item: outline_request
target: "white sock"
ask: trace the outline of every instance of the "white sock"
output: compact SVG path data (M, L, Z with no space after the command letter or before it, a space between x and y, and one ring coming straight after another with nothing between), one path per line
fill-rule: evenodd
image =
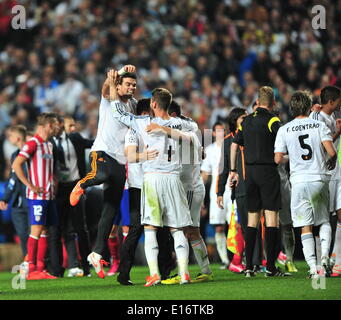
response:
M157 273L160 277L160 274L158 264L158 257L159 249L157 239L156 237L157 229L149 229L145 228L144 230L145 238L145 253L150 273L150 277Z
M209 266L209 262L207 248L205 243L202 238L201 236L200 239L196 240L190 242L196 259L199 266L201 270L201 273L206 274L211 274L212 272Z
M319 237L320 235L321 249L321 257L329 257L329 255L331 240L332 230L329 222L325 222L320 226Z
M183 231L178 229L171 232L172 235L174 239L174 246L178 264L178 270L180 275L183 280L186 279L186 275L189 275L188 265L189 255L189 248L188 241L183 232Z
M335 249L336 257L335 264L337 265L341 265L341 222L338 221L337 224L336 232L335 237Z
M215 239L218 253L221 260L224 264L229 264L229 260L227 254L226 241L226 237L225 233L217 233L216 231L215 235Z
M321 246L320 237L315 237L316 251L316 253L317 265L321 266Z
M314 237L312 233L306 233L301 235L301 239L302 243L304 256L306 261L310 268L311 273L312 272L317 272L317 265L315 251L315 244Z

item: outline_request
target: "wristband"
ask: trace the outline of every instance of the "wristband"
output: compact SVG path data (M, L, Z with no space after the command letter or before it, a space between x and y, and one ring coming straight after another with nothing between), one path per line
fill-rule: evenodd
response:
M127 72L125 70L123 66L118 72L118 75L121 76Z
M230 172L237 172L237 170L235 169L230 169Z

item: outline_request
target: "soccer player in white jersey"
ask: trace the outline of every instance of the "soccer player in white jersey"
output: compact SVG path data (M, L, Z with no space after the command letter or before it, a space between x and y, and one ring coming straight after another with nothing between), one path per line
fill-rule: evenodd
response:
M328 257L331 237L331 229L329 221L329 215L328 204L329 200L328 193L328 186L330 178L330 174L328 170L335 167L337 156L332 140L331 132L324 123L309 118L308 114L311 107L312 101L309 95L302 91L298 91L293 94L290 103L290 110L295 119L280 128L277 134L275 145L275 161L277 164L283 162L286 154L289 154L290 172L290 181L292 186L291 209L292 218L294 227L301 227L302 232L301 237L305 259L310 268L310 278L316 278L320 275L317 272L317 264L315 250L315 244L313 234L313 226L320 226L320 233L322 256ZM330 158L327 159L326 151Z
M95 270L99 277L104 278L103 264L106 264L102 257L105 250L115 215L119 212L120 205L126 178L126 168L125 170L126 158L124 152L124 138L128 128L111 116L112 114L109 98L109 82L106 80L102 88L102 96L99 109L99 119L97 135L90 152L91 162L91 171L82 179L77 184L70 195L70 201L71 205L76 205L87 187L104 184L103 193L103 207L98 225L98 229L95 246L93 251L88 257L89 263L94 266ZM121 71L122 75L120 81L117 85L118 95L124 109L131 112L135 112L136 101L133 97L136 87L136 80L135 67L131 65L126 65Z
M310 118L324 122L330 130L333 138L334 145L337 150L340 141L341 125L341 119L337 119L336 113L340 111L341 101L341 89L335 86L326 86L321 91L320 97L321 103L321 111L315 111L310 114ZM330 200L330 206L329 211L332 213L336 212L338 219L335 237L334 251L336 254L336 260L333 269L333 276L341 275L341 166L337 163L335 167L331 172L331 180L329 184ZM321 261L322 265L328 263L327 258L322 256Z
M220 208L217 203L217 196L216 191L217 185L217 181L219 174L219 164L221 156L222 145L224 141L224 127L222 123L217 122L213 127L213 135L216 140L215 142L206 147L205 152L206 156L202 163L201 168L202 176L205 183L210 175L212 175L212 180L210 190L209 223L215 226L215 239L218 253L222 262L221 269L228 269L230 262L227 254L226 241L226 234L225 227L228 220L229 222L228 215L231 210L232 203L231 200L231 192L229 187L226 187L225 192L223 197L224 201L224 209Z
M181 147L181 156L182 172L181 170L180 178L185 190L193 224L194 225L184 228L185 235L188 239L192 248L197 262L201 271L191 282L199 282L208 281L213 279L213 274L210 267L210 263L208 257L207 247L200 233L200 214L205 195L205 187L200 172L200 168L202 160L202 148L200 140L195 132L189 132L188 135L191 139L187 144L183 143ZM181 117L181 109L179 104L173 100L168 109L169 115L173 117ZM162 284L175 284L180 283L180 276L176 275L174 276L162 281ZM167 130L167 127L161 127L153 123L148 129L157 128ZM172 133L176 129L172 129Z
M142 222L145 226L145 251L150 273L146 280L146 287L158 284L161 282L157 259L158 253L158 245L156 237L157 227L168 226L174 239L174 245L182 284L189 283L188 259L189 249L187 240L184 235L182 228L192 224L191 218L184 190L180 180L181 165L178 158L178 141L167 136L163 130L149 134L146 130L147 126L153 122L163 126L191 131L197 129L197 125L192 122L182 120L178 118L172 118L168 115L167 110L172 98L171 93L165 89L159 88L152 90L151 107L155 117L137 117L123 110L121 103L117 96L117 90L115 84L117 80L117 72L109 71L108 76L110 80L110 94L113 117L134 130L142 137L145 146L159 151L159 155L155 160L145 161L142 165L144 173L144 178L142 196Z

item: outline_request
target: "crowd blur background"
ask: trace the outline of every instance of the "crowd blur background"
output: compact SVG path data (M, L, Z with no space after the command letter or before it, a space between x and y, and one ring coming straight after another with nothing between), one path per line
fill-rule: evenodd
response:
M28 1L2 0L0 4L0 180L5 181L9 173L9 158L14 149L6 139L6 127L15 124L23 124L29 129L34 129L36 115L43 111L56 111L73 115L77 121L77 130L86 137L94 138L96 134L101 87L108 67L121 68L125 63L137 66L138 80L137 98L149 97L152 89L159 86L168 88L183 108L184 113L198 122L201 129L211 128L217 120L225 121L232 107L250 107L256 99L258 86L269 85L275 89L278 111L283 122L290 120L288 105L292 92L297 89L308 89L317 97L321 88L327 85L340 85L341 73L341 25L338 20L341 15L341 0L315 0L264 0L104 0ZM17 4L23 5L26 10L26 29L13 30L11 8ZM318 4L326 8L326 29L313 30L312 25L312 7Z

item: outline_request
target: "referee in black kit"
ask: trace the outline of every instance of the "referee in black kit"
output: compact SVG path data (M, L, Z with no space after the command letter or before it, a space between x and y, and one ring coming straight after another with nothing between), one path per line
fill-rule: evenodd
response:
M245 276L250 277L254 276L254 270L252 270L252 258L255 245L257 229L260 220L261 210L264 210L266 226L265 237L265 242L267 257L267 263L265 276L270 277L276 277L288 275L275 266L277 250L278 231L278 212L281 206L280 183L280 179L274 159L274 146L276 135L280 126L280 119L272 113L275 103L274 93L272 87L264 86L259 89L259 96L257 100L257 108L253 113L245 117L231 145L231 159L230 180L238 183L239 177L236 169L237 157L237 151L239 146L244 146L246 176L245 180L248 209L248 225L245 239L246 265Z

